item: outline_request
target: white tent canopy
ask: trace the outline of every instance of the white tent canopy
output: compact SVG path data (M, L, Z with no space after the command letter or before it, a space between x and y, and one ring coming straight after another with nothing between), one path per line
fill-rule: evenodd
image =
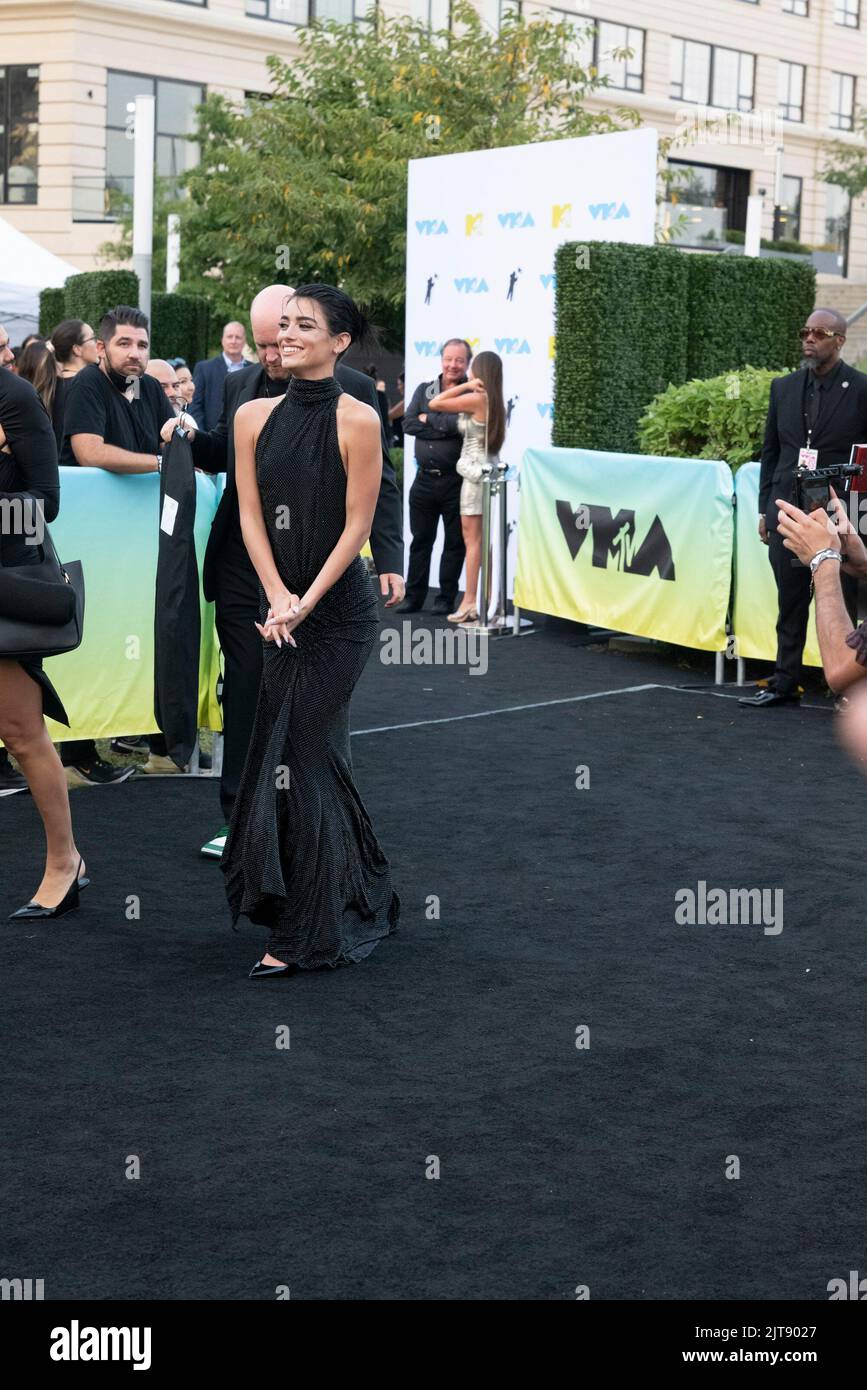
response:
M78 274L78 268L51 253L6 221L0 217L0 322L6 327L13 345L21 342L29 333L38 331L39 293L44 288L62 286L70 275Z

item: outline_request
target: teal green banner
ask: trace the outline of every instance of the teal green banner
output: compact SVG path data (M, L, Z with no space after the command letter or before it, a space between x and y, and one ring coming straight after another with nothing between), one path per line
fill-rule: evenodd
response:
M153 707L154 597L160 519L158 474L122 476L96 468L61 468L60 516L49 526L61 559L82 561L86 594L83 642L75 652L47 660L44 665L66 708L72 728L47 720L51 738L57 741L156 732ZM221 729L221 720L215 692L219 656L211 604L206 604L200 590L202 633L199 680L199 727ZM219 493L210 477L198 472L195 540L200 569Z
M517 569L513 601L523 608L703 650L725 650L734 529L732 471L722 462L552 448L527 450L521 471Z

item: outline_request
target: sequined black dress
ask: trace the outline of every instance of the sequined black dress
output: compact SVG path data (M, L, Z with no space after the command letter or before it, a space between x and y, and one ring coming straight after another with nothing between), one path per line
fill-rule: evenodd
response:
M309 969L363 959L398 923L399 899L392 887L390 869L353 780L349 738L349 699L379 635L379 606L373 583L362 560L357 557L295 632L297 647L263 643L263 672L251 741L221 863L234 924L242 914L269 929L267 951L279 960ZM289 591L303 596L336 544L345 525L346 478L337 440L336 404L342 388L331 377L320 381L292 380L285 396L266 421L256 446L256 470L266 528L281 579ZM268 602L260 589L260 622L267 616Z

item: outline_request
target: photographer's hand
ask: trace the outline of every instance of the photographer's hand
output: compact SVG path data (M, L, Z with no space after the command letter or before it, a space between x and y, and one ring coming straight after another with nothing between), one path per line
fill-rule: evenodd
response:
M841 539L835 522L821 509L808 514L783 499L775 499L779 510L778 529L783 538L784 547L792 552L807 566L819 551L826 549L842 550Z
M758 521L758 532L761 542L767 546L769 543L769 535L768 533L766 519L764 515L760 515Z
M867 577L867 550L851 521L844 503L831 487L831 500L828 510L837 527L844 559L842 567L843 571L855 576Z

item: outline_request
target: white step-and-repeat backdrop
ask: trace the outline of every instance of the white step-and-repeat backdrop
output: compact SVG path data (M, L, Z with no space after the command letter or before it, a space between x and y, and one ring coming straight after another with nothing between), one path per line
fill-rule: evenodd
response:
M501 457L518 467L527 447L545 447L551 439L554 353L554 253L564 240L585 244L600 240L652 244L656 217L657 131L641 130L412 160L408 167L406 378L407 401L419 383L438 377L441 345L447 337L465 337L475 351L492 349L502 357L509 426ZM406 549L410 542L408 492L415 475L411 436L405 438L404 495ZM516 546L517 486L510 484L509 592ZM442 532L440 527L431 570L431 584L437 586ZM612 313L629 316L629 304L612 305Z

